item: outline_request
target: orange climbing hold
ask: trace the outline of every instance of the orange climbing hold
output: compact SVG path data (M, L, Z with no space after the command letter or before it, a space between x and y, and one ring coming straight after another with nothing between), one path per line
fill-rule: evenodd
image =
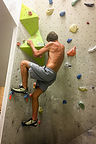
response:
M36 88L36 82L33 83L33 88Z
M72 49L67 52L67 54L68 56L72 56L76 55L76 47L75 45Z

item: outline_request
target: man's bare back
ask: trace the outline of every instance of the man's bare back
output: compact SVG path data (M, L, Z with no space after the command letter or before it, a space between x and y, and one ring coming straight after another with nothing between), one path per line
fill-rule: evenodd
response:
M64 45L63 45L57 41L53 41L55 42L51 42L50 41L51 45L49 43L49 48L50 46L48 53L48 60L46 66L50 68L56 72L58 71L63 61L64 57Z

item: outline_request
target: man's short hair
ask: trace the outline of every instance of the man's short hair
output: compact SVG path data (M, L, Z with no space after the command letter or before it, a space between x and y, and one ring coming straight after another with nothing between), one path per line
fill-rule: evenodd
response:
M47 36L46 40L49 42L51 41L55 41L58 40L58 35L53 31L51 31Z

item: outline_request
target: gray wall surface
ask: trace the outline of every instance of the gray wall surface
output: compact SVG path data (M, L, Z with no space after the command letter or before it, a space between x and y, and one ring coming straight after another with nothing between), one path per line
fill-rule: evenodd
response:
M88 54L88 49L94 47L96 44L96 18L94 14L96 13L96 5L92 8L86 7L83 0L81 0L72 8L70 0L65 1L63 0L54 0L53 5L49 5L48 1L39 1L41 2L35 1L35 6L33 6L31 0L26 1L28 2L24 1L24 3L32 8L34 7L36 11L40 18L40 31L45 43L46 43L46 35L52 30L58 33L60 42L65 45L65 59L58 73L56 82L51 86L50 86L46 92L40 96L39 100L42 107L43 111L42 115L39 114L38 116L41 121L41 125L36 128L22 128L21 121L30 118L32 112L31 107L31 100L27 104L22 94L15 94L11 101L8 100L5 118L5 122L3 131L2 144L18 144L16 143L27 144L31 143L38 144L66 144L74 138L81 134L91 127L96 124L96 74L95 75L96 67L95 63L96 61L96 52ZM16 48L14 62L12 77L11 82L11 87L17 87L21 81L20 70L20 63L22 59L32 60L28 56L21 51L17 46ZM22 41L25 39L29 38L29 35L20 23L18 33L18 37L17 41ZM76 56L72 57L67 57L66 52L74 46L77 48L76 52ZM69 27L74 23L78 25L78 30L76 34L69 32ZM46 12L48 8L54 8L54 12L51 16L47 16ZM78 101L83 101L85 105L85 110L80 109L78 105ZM84 86L89 90L85 92L78 91L78 88L80 86ZM33 91L32 85L33 81L29 79L29 83L28 84L30 92ZM67 11L64 17L60 17L59 13L63 10ZM72 67L66 69L65 64L67 62L71 63ZM82 78L79 80L75 77L80 73L82 74ZM68 45L67 41L68 38L72 38L72 42ZM67 104L63 104L63 100L67 100ZM86 23L88 20L90 23L88 26ZM94 89L91 88L94 86Z
M11 42L13 33L13 29L15 24L12 19L2 0L0 2L0 86L5 86L5 82L6 78L7 68L9 59L10 49Z

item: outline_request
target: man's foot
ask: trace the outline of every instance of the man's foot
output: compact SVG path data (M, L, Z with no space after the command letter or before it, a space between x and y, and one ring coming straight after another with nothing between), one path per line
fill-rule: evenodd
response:
M21 125L22 123L22 126L32 126L36 127L37 125L37 121L39 120L34 121L34 119L33 121L31 117L30 119L26 121L22 121Z
M12 88L11 90L15 91L13 92L22 93L26 93L28 91L28 87L26 90L23 86L18 87L20 88Z

